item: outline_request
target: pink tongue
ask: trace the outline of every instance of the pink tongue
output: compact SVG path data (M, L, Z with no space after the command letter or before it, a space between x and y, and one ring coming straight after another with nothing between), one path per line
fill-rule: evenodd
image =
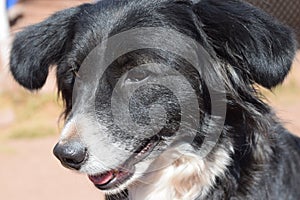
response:
M96 176L89 176L89 178L94 184L98 185L102 185L106 184L111 180L114 178L113 172L111 171L107 172L107 173Z

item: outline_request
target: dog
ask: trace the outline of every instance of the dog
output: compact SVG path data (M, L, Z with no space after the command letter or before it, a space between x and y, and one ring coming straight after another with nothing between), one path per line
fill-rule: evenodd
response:
M300 140L288 132L282 125L272 110L262 99L258 87L271 89L282 83L289 72L296 52L297 46L293 31L264 12L248 3L238 0L221 1L217 0L103 0L96 3L85 4L58 12L42 22L28 27L16 34L11 52L10 63L10 70L16 81L26 88L33 91L40 89L45 83L50 67L56 66L57 85L65 106L65 124L59 141L53 151L63 166L87 175L94 185L105 192L107 199L115 200L120 199L145 200L164 199L168 200L235 199L300 199L300 172Z

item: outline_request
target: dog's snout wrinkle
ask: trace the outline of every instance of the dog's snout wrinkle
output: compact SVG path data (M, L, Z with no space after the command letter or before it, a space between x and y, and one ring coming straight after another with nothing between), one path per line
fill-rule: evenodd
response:
M77 141L73 140L74 141L61 142L57 143L53 150L54 155L58 158L65 167L77 170L79 170L86 160L88 155L87 153L87 149L84 145Z

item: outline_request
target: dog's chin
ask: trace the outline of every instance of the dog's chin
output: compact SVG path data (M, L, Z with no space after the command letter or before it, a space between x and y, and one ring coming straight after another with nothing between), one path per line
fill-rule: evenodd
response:
M130 185L134 183L141 175L140 166L143 166L145 159L152 153L153 149L157 146L161 139L157 136L153 136L152 138L146 139L143 143L123 164L116 168L108 171L95 174L89 175L88 176L91 182L99 189L108 194L113 194L118 193L126 188ZM144 168L146 167L141 167Z

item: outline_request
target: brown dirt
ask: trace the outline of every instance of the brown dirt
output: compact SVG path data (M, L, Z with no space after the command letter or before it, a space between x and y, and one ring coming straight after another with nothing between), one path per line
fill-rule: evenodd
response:
M86 176L77 174L63 168L57 159L52 155L52 149L57 140L57 137L49 137L49 138L30 140L20 140L0 142L0 158L1 162L0 173L0 199L5 200L18 200L22 199L27 200L64 200L68 199L77 200L83 200L87 199L92 200L101 200L101 194L99 190L95 189Z
M16 140L8 139L0 139L0 158L1 162L0 169L0 199L7 200L17 200L21 199L28 200L64 200L66 199L79 200L87 199L92 200L102 200L101 192L93 186L86 176L77 174L63 168L52 153L52 149L56 142L59 135L36 139L20 139ZM292 74L280 89L276 89L273 94L268 93L267 96L282 120L292 132L300 135L300 61L300 54L298 55L299 60L295 62L295 66ZM15 32L26 25L38 22L48 16L55 11L78 4L83 3L83 0L27 0L22 4L25 16L13 30ZM19 123L14 118L14 114L8 109L4 109L0 114L6 118L1 117L3 125L0 120L0 130L12 123ZM43 92L54 92L53 75ZM11 92L15 92L14 88L18 87L10 81L4 81L5 88L10 88Z

